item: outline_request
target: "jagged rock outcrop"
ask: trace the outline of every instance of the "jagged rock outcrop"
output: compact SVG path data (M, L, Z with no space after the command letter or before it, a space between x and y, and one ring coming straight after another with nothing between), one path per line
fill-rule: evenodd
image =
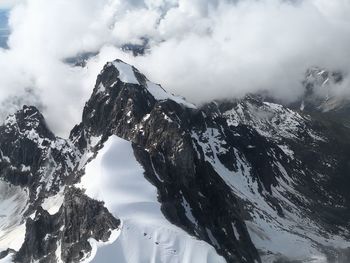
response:
M26 234L24 242L21 248L16 255L15 262L30 262L34 261L42 263L57 262L65 262L69 263L78 262L87 257L91 250L89 239L93 238L98 241L108 241L112 230L118 229L120 225L120 221L112 216L105 207L103 203L89 198L80 190L73 187L70 187L65 190L62 206L56 214L50 215L44 208L39 207L33 218L29 218L26 223Z
M1 240L8 240L12 242L14 234L19 241L23 237L22 244L18 251L11 249L2 252L1 258L13 255L14 262L78 262L84 257L88 256L91 251L89 239L93 238L100 241L107 241L112 230L118 229L121 222L109 213L102 203L91 199L79 190L69 186L79 181L79 161L81 157L80 153L69 141L56 137L47 126L43 116L35 107L24 106L23 109L8 117L3 126L0 126L0 181L2 202L7 205L6 210L0 212L1 217L0 228L2 232ZM51 214L45 209L52 209L52 206L57 206L57 211ZM13 206L14 211L6 211Z
M12 184L28 188L32 204L46 195L52 195L59 191L60 187L64 186L68 181L72 180L74 165L77 159L75 152L68 141L62 139L55 136L49 129L41 113L34 107L23 106L23 109L12 115L7 118L3 126L0 126L0 178Z

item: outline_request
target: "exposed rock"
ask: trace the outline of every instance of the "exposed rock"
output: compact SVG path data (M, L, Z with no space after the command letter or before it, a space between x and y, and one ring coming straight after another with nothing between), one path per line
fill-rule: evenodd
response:
M70 187L65 190L63 204L58 213L51 215L45 210L39 207L33 219L28 218L26 225L26 235L25 240L21 248L16 255L15 262L27 262L36 261L41 263L52 262L78 262L87 256L92 249L88 239L93 238L98 241L108 241L112 230L117 229L120 225L120 221L112 216L105 207L103 203L89 198L82 192L74 187Z

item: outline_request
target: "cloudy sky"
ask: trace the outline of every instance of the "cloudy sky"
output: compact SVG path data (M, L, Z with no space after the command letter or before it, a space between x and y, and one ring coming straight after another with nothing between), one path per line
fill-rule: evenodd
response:
M0 9L6 9L10 8L14 6L22 0L1 0L0 5Z
M301 82L307 67L318 66L333 70L341 70L346 76L350 69L350 1L345 0L162 0L20 0L0 0L0 8L10 8L10 22L11 34L8 41L9 50L0 49L0 118L23 103L34 104L41 108L50 125L56 133L65 136L74 124L79 122L82 108L92 91L97 74L106 62L119 58L136 66L152 80L171 92L184 96L191 102L200 103L214 99L243 96L247 92L267 90L277 98L289 101L297 99L303 92ZM144 37L150 38L150 48L146 55L137 57L121 51L120 47L127 43L139 44ZM83 52L99 52L97 56L89 60L86 68L75 68L63 63L65 58L74 56ZM346 85L337 89L339 96L350 96Z

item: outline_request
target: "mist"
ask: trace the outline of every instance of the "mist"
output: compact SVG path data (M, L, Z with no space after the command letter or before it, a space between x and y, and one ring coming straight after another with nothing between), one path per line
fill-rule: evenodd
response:
M70 1L56 0L24 0L3 2L0 8L10 8L9 25L11 32L8 42L9 49L0 49L0 118L25 104L34 104L42 110L50 126L57 134L66 137L73 125L79 122L84 104L91 94L97 75L106 62L119 58L135 66L151 80L160 84L170 92L186 97L190 101L198 104L215 99L240 97L248 93L264 90L277 99L291 102L303 94L304 89L301 83L307 69L314 66L343 72L345 79L343 83L334 89L334 96L350 96L347 76L350 68L350 2L346 0L301 0L293 1L271 0L245 0L240 1L218 0L214 1L206 0L135 0L131 1L111 0L74 0ZM63 62L66 58L75 56L85 52L97 52L97 56L90 59L85 68L74 67ZM126 44L141 44L143 39L149 39L147 54L135 57L130 53L122 51L121 47Z

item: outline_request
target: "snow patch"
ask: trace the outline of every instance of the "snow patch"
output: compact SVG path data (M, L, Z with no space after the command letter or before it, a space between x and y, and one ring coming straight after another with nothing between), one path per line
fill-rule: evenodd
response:
M55 253L56 259L56 263L63 263L63 261L61 257L62 252L62 248L61 241L58 241L57 243L57 247Z
M179 104L181 104L188 108L196 109L197 107L193 104L188 102L184 99L182 98L166 92L159 84L156 84L150 81L147 81L147 89L156 100L171 100Z
M44 200L41 206L45 210L51 215L53 215L57 213L61 207L63 203L64 199L64 196L63 191L60 191L60 192L53 196L51 196L45 199Z
M13 263L14 258L13 255L14 254L8 254L7 256L1 259L0 258L0 263Z
M136 77L132 66L121 61L114 61L112 63L118 71L119 73L119 78L122 82L132 84L140 84Z
M294 159L294 151L289 148L289 146L285 145L278 145L279 148L289 157L291 158L289 159Z
M97 92L98 93L104 93L106 89L103 84L102 82L101 82L98 87Z
M99 241L93 238L91 238L88 240L92 248L92 250L87 258L81 261L81 263L89 263L93 261L96 256L98 249L100 249L105 246L113 244L118 238L120 235L122 226L120 228L112 230L109 231L111 232L109 240L105 242Z
M231 223L233 231L234 231L235 238L238 240L240 239L240 236L238 231L234 223Z
M189 203L187 201L183 195L182 198L182 206L183 206L185 210L185 214L188 219L196 226L197 226L197 221L194 216L193 216L191 207Z

